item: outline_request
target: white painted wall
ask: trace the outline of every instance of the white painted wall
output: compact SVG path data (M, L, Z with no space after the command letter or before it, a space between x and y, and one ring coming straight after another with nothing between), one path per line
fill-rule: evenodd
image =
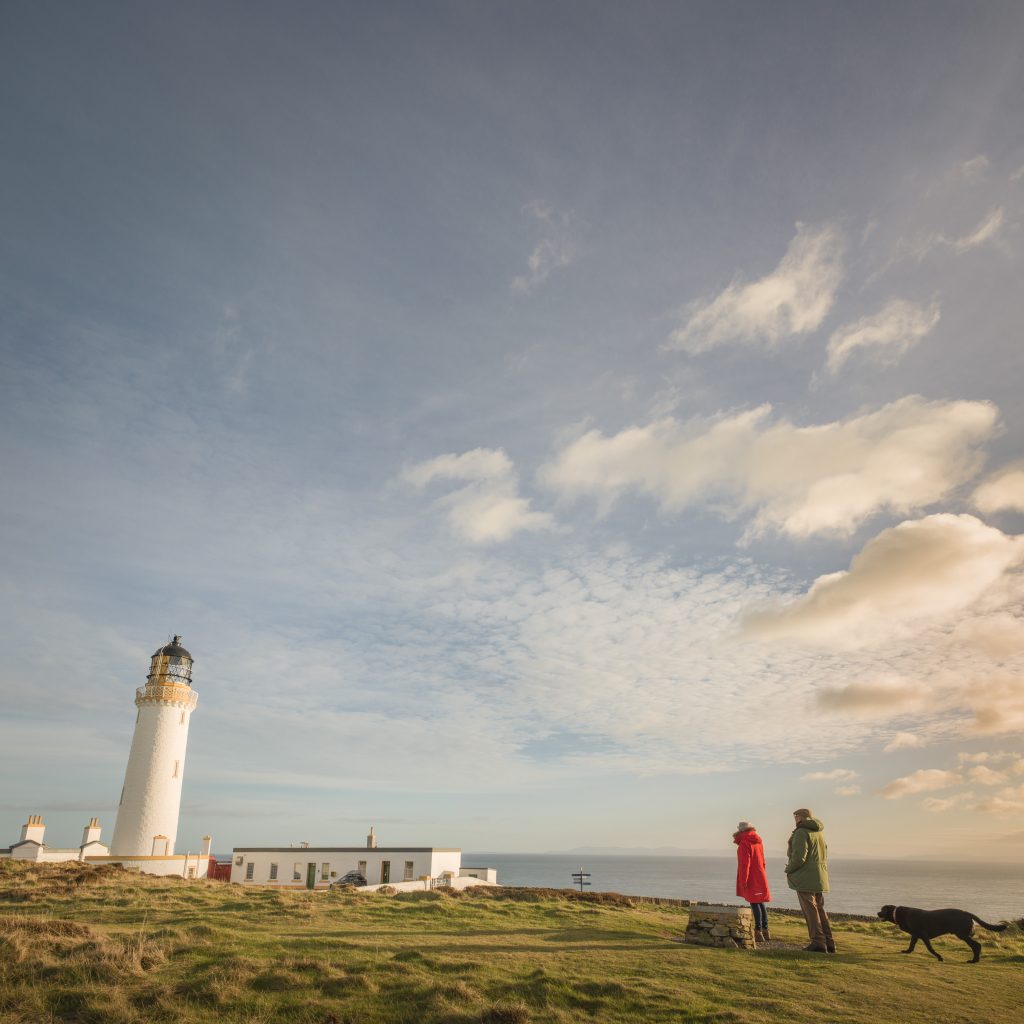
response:
M85 857L86 863L92 864L119 863L128 868L138 870L144 873L162 876L174 875L185 878L206 878L210 859L199 854L164 856L163 857L143 856L128 857L116 856Z
M173 854L178 824L188 731L191 709L178 702L143 703L139 708L126 771L124 785L110 848L114 856L152 856L154 836L167 836L166 853Z
M316 864L316 888L326 888L350 871L359 870L361 862L366 862L364 873L370 886L382 884L383 862L390 862L389 885L406 881L406 862L412 862L409 880L418 880L421 876L438 877L447 872L458 878L461 862L461 851L457 849L410 848L317 848L285 847L281 848L235 848L232 858L231 883L301 889L307 888L307 873L309 864ZM271 864L277 864L277 878L271 878ZM296 864L300 865L298 879L294 878ZM324 864L328 865L325 877Z

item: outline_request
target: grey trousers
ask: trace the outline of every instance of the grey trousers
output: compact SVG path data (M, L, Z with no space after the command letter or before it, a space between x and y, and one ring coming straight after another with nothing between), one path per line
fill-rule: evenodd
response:
M823 893L817 893L798 891L797 896L806 921L811 944L824 947L834 942L829 920L825 910Z

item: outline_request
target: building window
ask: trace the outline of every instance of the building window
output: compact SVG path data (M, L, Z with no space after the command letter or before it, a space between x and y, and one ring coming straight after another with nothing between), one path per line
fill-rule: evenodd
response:
M404 881L408 881L413 880L414 865L414 861L406 861L404 865Z
M252 880L254 876L254 862L249 862L246 866L246 875L245 873L246 880Z
M172 777L177 779L180 775L180 760L176 760L174 763L174 767Z
M188 867L188 878L195 878L196 872L196 867Z
M357 862L357 868L360 874L367 878L367 861L362 860Z
M330 864L327 862L323 862L321 868L321 880L328 880L330 873Z
M269 871L269 880L276 880L278 877L278 863L271 863Z
M302 862L293 862L293 881L302 881Z

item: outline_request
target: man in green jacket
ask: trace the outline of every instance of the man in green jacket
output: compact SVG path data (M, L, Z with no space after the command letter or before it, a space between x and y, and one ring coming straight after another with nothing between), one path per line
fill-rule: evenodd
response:
M795 826L788 843L786 873L789 886L796 891L808 928L810 943L805 949L810 952L835 953L836 948L824 903L824 894L829 891L826 844L823 825L806 807L793 811Z

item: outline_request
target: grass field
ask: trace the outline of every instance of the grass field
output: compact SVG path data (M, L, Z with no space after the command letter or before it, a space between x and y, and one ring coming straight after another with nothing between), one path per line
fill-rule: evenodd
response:
M967 946L950 938L934 943L947 960L939 964L919 947L913 956L897 956L906 938L879 922L844 920L833 922L840 951L835 957L801 952L806 939L801 918L774 913L772 946L753 951L711 949L680 944L686 909L633 904L626 898L577 897L526 890L469 890L466 894L421 893L392 896L247 890L219 883L150 878L118 869L69 864L38 867L0 860L0 1021L33 1024L61 1021L106 1024L137 1022L299 1022L303 1024L471 1024L524 1024L528 1022L719 1022L725 1024L864 1022L983 1024L1018 1018L1024 987L1024 936L1017 925L998 936L981 930L982 962L969 965Z

